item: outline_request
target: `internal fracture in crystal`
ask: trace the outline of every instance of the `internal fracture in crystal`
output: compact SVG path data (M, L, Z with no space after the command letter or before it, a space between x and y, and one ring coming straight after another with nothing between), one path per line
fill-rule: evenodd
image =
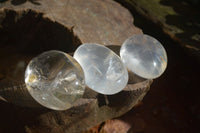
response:
M109 95L117 93L123 89L124 89L128 81L128 74L127 70L125 66L122 62L118 55L116 55L113 51L106 47L98 44L86 43L77 48L77 49L74 54L74 57L79 63L83 69L85 76L85 81L87 86L88 86L96 92Z
M84 75L83 71L81 67L74 58L69 55L65 53L60 51L53 50L51 51L47 51L32 59L28 65L25 72L25 82L28 90L33 98L42 105L48 108L58 110L64 110L69 108L72 107L75 102L80 98L81 98L84 92L85 88L85 84Z
M140 76L147 79L153 79L159 77L165 70L167 66L167 56L166 52L164 48L160 42L154 38L148 35L138 34L140 35L135 35L127 39L123 44L120 50L120 55L123 62L131 71Z

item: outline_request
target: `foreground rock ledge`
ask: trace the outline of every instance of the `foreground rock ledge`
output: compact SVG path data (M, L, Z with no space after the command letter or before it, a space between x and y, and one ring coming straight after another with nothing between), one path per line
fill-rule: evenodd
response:
M0 43L4 46L0 50L0 60L2 65L0 67L0 99L15 104L15 105L5 103L0 101L1 110L0 117L1 118L0 131L11 132L23 132L34 133L47 132L52 133L56 132L59 133L68 132L66 133L80 132L88 129L108 119L120 116L128 111L143 98L149 89L152 80L145 80L133 75L130 78L129 83L123 91L115 95L109 96L97 94L87 87L84 97L71 109L64 111L54 111L43 108L28 108L28 106L36 107L37 105L31 101L31 98L27 95L25 86L23 80L25 68L30 59L39 53L51 49L58 49L67 52L73 52L79 44L89 42L93 42L105 45L111 48L119 47L125 39L135 34L142 34L141 30L133 26L133 19L130 13L116 2L109 0L99 1L88 0L84 1L72 0L31 1L21 2L17 2L13 0L5 0L0 2ZM13 117L8 117L11 113ZM16 105L26 106L22 107Z

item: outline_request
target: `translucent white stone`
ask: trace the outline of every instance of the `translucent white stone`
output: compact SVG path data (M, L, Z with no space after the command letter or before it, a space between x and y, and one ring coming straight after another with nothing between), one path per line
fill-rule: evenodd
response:
M48 108L58 110L64 110L70 108L73 104L75 102L83 95L85 88L84 74L82 69L81 67L74 58L69 55L65 53L60 51L53 50L51 51L45 52L36 57L31 60L26 69L25 74L25 82L28 90L34 99L42 105Z
M82 67L85 75L85 81L88 86L95 91L100 93L109 95L114 94L122 90L126 85L128 81L128 74L127 70L125 66L122 62L119 56L117 55L107 47L97 44L92 44L88 43L82 45L75 51L74 56L74 57L79 63Z
M167 57L166 52L164 48L159 41L152 37L147 35L139 34L141 35L135 35L127 39L123 44L120 50L120 55L124 63L131 71L140 76L147 79L153 79L158 77L165 71L167 64Z

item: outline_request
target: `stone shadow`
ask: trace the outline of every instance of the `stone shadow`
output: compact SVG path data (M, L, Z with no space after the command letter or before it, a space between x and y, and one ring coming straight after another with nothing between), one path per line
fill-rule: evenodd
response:
M23 4L28 1L32 3L32 4L39 5L40 5L40 1L39 3L40 0L11 0L11 3L14 5L19 5ZM0 3L2 3L10 0L0 0Z
M2 20L0 24L0 44L2 48L10 46L10 47L14 47L15 49L21 53L28 53L35 54L35 55L48 50L60 50L66 52L73 52L81 43L80 39L76 36L74 36L73 31L73 29L69 29L60 24L56 22L53 22L47 18L43 18L43 14L30 10L23 11L19 13L15 11L11 10L5 10L1 12L0 13L3 14L0 18L0 20Z

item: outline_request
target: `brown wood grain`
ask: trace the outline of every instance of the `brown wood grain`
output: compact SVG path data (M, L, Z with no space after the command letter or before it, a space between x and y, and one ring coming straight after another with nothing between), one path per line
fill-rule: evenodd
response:
M82 1L78 0L18 0L5 0L0 2L0 42L1 46L0 53L0 61L3 63L0 66L0 91L1 99L5 100L0 102L1 111L0 109L0 132L17 132L38 133L42 132L57 133L67 133L80 132L88 129L106 120L122 115L128 111L142 99L149 89L152 80L148 80L142 79L133 74L128 75L130 78L129 83L124 90L117 94L108 96L99 94L88 88L86 90L83 98L76 103L73 107L68 110L62 111L55 111L42 108L28 108L32 105L28 95L26 95L26 88L23 81L25 68L30 59L41 52L52 49L56 49L68 52L73 52L80 44L90 42L98 43L107 46L117 52L124 40L135 34L140 34L143 32L133 25L133 17L127 10L119 4L111 0L86 0ZM4 101L10 102L6 104Z

